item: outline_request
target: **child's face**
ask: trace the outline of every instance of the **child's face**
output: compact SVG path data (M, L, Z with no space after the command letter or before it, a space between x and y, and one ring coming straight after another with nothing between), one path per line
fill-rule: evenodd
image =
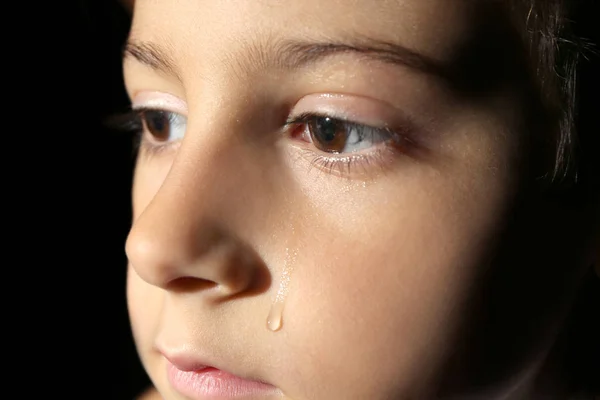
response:
M447 376L447 364L457 352L461 329L471 322L472 298L486 281L481 272L503 268L490 261L492 252L509 251L499 232L511 218L524 134L521 98L508 82L486 92L462 93L449 72L479 31L474 29L477 15L467 1L425 0L377 1L270 0L252 1L156 0L137 1L125 70L126 85L134 107L161 108L176 114L145 113L153 135L145 132L133 185L134 223L126 246L129 258L128 299L134 335L143 364L165 399L184 398L169 379L167 357L181 368L207 364L243 378L265 381L275 389L257 388L249 398L324 399L374 399L421 398ZM202 385L198 381L196 398L222 398L240 382L225 379L217 397L202 397ZM191 379L215 378L207 371L190 374ZM508 376L501 371L490 377L494 385ZM528 364L512 360L512 371ZM527 292L515 283L515 297ZM471 372L455 372L463 380ZM518 260L532 260L525 251ZM513 336L493 340L518 340Z

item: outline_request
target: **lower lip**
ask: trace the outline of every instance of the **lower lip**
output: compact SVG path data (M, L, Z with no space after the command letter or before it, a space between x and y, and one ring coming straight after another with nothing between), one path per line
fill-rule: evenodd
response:
M275 388L271 385L256 381L246 380L223 371L213 368L206 368L196 371L184 371L180 370L169 362L167 364L168 378L172 387L183 395L193 399L204 400L219 400L253 398L274 394Z

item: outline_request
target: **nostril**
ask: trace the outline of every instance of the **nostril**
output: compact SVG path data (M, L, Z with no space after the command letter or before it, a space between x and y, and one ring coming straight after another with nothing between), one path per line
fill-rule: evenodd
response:
M168 290L173 292L184 293L207 290L212 289L218 286L216 282L206 279L198 278L189 276L191 277L182 277L175 279L168 283Z

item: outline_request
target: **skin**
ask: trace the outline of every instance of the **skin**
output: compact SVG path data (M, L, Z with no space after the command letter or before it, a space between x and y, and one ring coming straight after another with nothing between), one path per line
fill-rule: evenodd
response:
M476 93L431 72L369 59L353 52L340 53L314 63L289 68L274 61L275 47L284 40L349 42L359 37L399 44L451 69L458 65L479 31L486 10L470 1L418 0L378 1L251 1L158 0L136 2L129 42L151 44L169 58L172 71L155 68L129 54L124 61L125 83L133 106L156 106L188 117L184 138L166 144L144 132L132 189L134 218L126 249L129 260L127 294L133 333L143 365L163 399L183 399L168 383L164 354L193 353L238 376L265 381L278 388L273 399L323 399L526 398L536 391L535 381L572 302L582 276L592 261L592 246L581 236L566 232L584 217L555 208L535 193L523 190L530 177L524 167L531 154L527 139L527 89L508 79ZM404 145L374 157L386 145L379 142L360 152L370 161L348 165L338 162L344 157L322 153L303 136L284 127L287 117L322 110L349 117L362 124L401 127ZM282 328L275 333L266 327L273 302L283 300ZM318 156L335 157L323 165ZM277 297L283 280L285 296Z

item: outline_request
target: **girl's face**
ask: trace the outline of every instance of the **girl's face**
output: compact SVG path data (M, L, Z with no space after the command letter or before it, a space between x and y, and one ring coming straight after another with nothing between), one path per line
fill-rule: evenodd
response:
M514 205L521 160L525 151L521 91L505 76L500 84L482 84L499 79L495 69L466 61L481 42L502 47L503 41L485 30L486 16L469 1L424 0L288 1L141 0L136 3L132 29L124 63L126 87L134 108L142 108L144 129L133 187L134 222L126 246L129 259L128 300L134 336L144 366L164 399L200 398L345 399L422 399L444 390L463 393L480 367L505 359L507 367L481 377L480 388L511 388L515 374L532 366L529 357L507 358L500 345L505 341L520 346L513 331L522 310L535 311L536 305L514 300L529 293L528 275L488 292L495 307L510 287L509 311L487 319L486 360L472 359L464 327L475 333L487 300L479 295L491 277L519 276L537 248L529 243L515 259L503 255L521 244L501 240L511 228L503 221L518 221ZM548 268L552 256L540 260Z

